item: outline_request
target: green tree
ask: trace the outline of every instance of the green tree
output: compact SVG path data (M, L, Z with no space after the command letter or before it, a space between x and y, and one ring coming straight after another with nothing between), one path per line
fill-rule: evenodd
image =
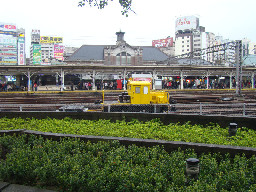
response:
M114 1L112 0L83 0L78 3L79 8L80 7L82 7L86 5L87 4L91 5L89 6L94 6L98 8L99 9L103 9L107 6L110 1ZM133 0L119 0L119 4L121 5L122 9L121 13L127 17L128 17L128 13L131 12L136 13L131 9L132 1Z

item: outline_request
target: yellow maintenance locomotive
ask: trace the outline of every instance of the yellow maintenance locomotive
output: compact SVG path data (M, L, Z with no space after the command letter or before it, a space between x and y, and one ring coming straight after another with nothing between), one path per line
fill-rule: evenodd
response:
M168 92L162 91L153 91L150 89L151 85L151 83L147 81L129 81L127 85L127 92L123 92L119 97L119 103L111 106L111 108L104 107L104 111L107 112L139 112L160 113L168 111L173 111L176 109L175 108L167 104L174 104L175 102L170 97Z

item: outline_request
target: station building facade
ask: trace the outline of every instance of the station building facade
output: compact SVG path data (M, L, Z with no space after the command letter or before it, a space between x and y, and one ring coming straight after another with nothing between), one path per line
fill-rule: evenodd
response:
M158 48L150 46L132 46L127 43L124 39L124 32L116 32L117 40L115 45L83 45L70 56L65 62L68 64L79 64L79 62L84 64L105 65L129 66L156 65L162 65L167 64L168 59L168 55L159 50Z

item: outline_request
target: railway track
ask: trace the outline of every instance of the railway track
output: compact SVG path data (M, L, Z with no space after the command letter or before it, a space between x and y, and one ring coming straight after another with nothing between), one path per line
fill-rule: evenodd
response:
M101 103L103 100L103 93L100 91L85 91L45 92L0 92L0 111L55 111L60 109L61 107L70 105L81 106L87 106L91 109L96 110L100 110L103 108L99 105L94 103ZM229 109L227 105L237 104L241 104L245 103L248 104L252 103L256 103L256 90L243 91L243 98L236 98L234 95L234 91L214 90L190 90L186 91L182 90L166 90L169 91L172 98L177 101L177 113L187 113L189 114L194 112L200 114L200 109L197 105L201 103L204 104L220 104L214 108L209 108L209 106L204 109L204 114L214 114L219 112L219 114L232 114L232 112L236 111L240 114L243 114L242 109ZM118 99L118 95L123 91L112 91L104 91L104 104L116 103ZM256 107L251 107L250 110L254 113ZM192 106L189 104L195 104Z
M61 104L84 103L93 103L98 100L103 100L103 95L101 91L77 91L57 92L59 91L51 92L43 92L37 91L39 92L0 92L0 104ZM239 101L239 100L235 98L235 92L233 91L227 90L227 92L223 91L215 90L214 91L210 90L205 91L193 90L182 91L180 90L165 90L169 92L171 97L179 103L188 103L186 104L193 103L218 103L222 102L226 98L231 98L225 101L232 101L232 103L237 102L246 102L244 103L256 102L256 90L244 91L243 99ZM118 101L118 95L123 91L113 91L109 90L104 92L104 101Z

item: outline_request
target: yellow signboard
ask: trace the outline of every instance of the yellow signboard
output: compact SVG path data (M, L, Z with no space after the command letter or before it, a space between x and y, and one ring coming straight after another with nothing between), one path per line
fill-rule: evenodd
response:
M40 36L40 43L43 44L52 44L59 43L63 43L63 38L61 37L56 37L44 36Z

